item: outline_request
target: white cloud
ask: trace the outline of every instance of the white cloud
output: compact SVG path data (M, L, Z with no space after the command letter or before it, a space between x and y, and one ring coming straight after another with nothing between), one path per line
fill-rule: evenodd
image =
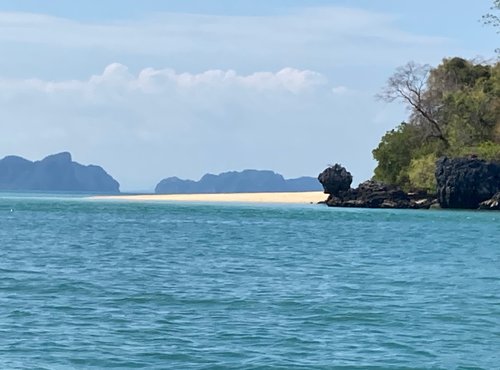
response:
M112 63L106 67L100 75L93 75L88 81L80 81L74 80L54 82L37 79L18 80L0 79L0 87L14 91L21 89L34 90L47 93L70 92L86 93L90 91L107 88L112 88L118 91L139 91L146 94L162 93L165 89L173 88L187 90L205 87L210 88L242 88L260 91L280 90L295 93L299 93L313 89L327 83L327 79L320 73L308 70L300 70L288 67L275 72L257 72L247 75L239 75L235 70L209 70L198 74L188 73L179 73L172 69L162 69L146 68L140 71L137 76L133 75L125 65L118 63Z
M246 76L239 75L233 70L221 71L223 70L210 70L198 74L184 73L177 73L171 69L156 70L151 68L148 68L141 71L137 80L133 82L137 88L141 89L146 92L153 91L157 88L161 88L161 84L173 84L177 87L186 89L195 88L202 86L236 86L259 90L286 90L295 93L311 89L326 83L326 78L319 73L307 70L300 70L292 68L285 68L275 73L269 72L257 72Z

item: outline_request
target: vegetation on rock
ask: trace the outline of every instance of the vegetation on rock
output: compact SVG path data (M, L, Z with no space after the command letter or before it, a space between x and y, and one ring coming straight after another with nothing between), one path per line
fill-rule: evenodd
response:
M373 179L386 183L400 186L404 189L422 189L434 191L436 185L434 177L436 159L442 156L457 157L473 155L486 160L500 160L500 62L492 63L481 63L456 57L445 60L436 68L411 62L397 70L378 97L388 101L402 100L407 106L410 113L408 120L385 134L377 148L373 150L374 157L378 162Z

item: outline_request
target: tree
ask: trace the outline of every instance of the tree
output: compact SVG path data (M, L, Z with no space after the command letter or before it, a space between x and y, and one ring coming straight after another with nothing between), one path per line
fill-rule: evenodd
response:
M439 114L439 121L445 123L445 135L450 145L449 150L453 154L457 150L491 138L492 132L497 121L499 96L496 90L498 86L497 75L499 71L498 64L494 66L482 63L476 63L460 58L445 59L441 65L431 71L428 83L428 90L432 91L436 104L440 105Z
M418 64L414 62L410 62L404 66L399 67L393 75L388 80L386 87L376 96L380 99L388 102L392 102L396 100L402 100L407 106L412 113L412 121L422 126L425 130L425 139L436 138L441 141L447 146L449 145L444 133L443 123L439 122L437 112L440 107L436 103L430 90L427 90L427 82L431 72L430 66Z
M408 185L408 168L410 164L413 152L420 144L420 139L418 131L413 126L403 122L396 128L386 133L383 137L377 148L373 150L373 156L378 161L378 165L375 170L374 179L389 184L396 184L405 187Z
M407 122L386 133L372 154L378 163L375 172L374 178L380 181L401 186L406 189L417 188L424 188L429 190L433 188L433 161L443 155L453 157L473 154L485 159L500 159L500 62L493 64L466 60L461 58L446 59L435 68L411 62L402 67L398 68L378 97L386 101L402 100L411 112Z
M380 99L390 102L397 100L402 100L410 111L409 124L418 126L422 139L426 144L436 139L444 146L444 150L448 150L453 144L466 145L488 138L497 121L499 97L497 92L499 65L493 66L481 63L476 63L460 58L443 59L443 63L436 68L411 62L397 69L395 73L389 78L387 84L381 93L377 95Z

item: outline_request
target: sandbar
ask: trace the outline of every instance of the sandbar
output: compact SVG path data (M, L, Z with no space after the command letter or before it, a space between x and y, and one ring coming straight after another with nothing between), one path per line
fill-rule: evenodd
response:
M287 203L304 204L317 203L325 200L328 196L319 190L314 192L277 192L255 193L222 193L200 194L152 194L130 195L96 196L91 197L91 199L98 200L140 201L168 201L191 202L213 202L258 203Z

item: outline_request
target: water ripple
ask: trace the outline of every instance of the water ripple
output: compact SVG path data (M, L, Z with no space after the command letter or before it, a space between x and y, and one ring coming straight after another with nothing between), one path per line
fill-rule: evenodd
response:
M337 210L320 207L159 204L149 203L125 204L63 199L0 199L0 209L14 208L17 212L0 214L0 365L10 369L126 368L177 369L339 369L496 368L500 362L500 250L498 240L500 224L490 213L375 210Z

